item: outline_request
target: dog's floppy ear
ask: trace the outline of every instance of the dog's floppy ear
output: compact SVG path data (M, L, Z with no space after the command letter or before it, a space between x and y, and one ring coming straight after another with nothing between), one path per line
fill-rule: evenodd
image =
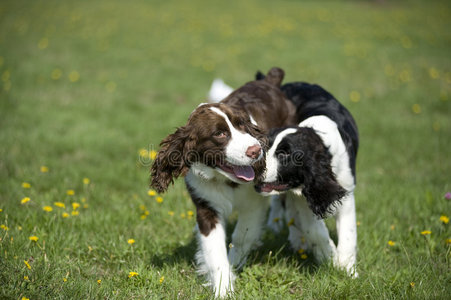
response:
M194 140L189 134L186 126L179 128L172 134L166 137L160 144L161 147L151 168L151 181L150 186L156 190L159 194L165 192L170 184L173 184L174 180L181 175L185 175L189 168L187 155L194 146Z
M304 178L304 187L302 191L307 200L309 206L315 214L322 218L333 211L333 209L347 193L347 192L337 181L334 173L331 167L331 156L327 148L323 145L319 136L314 133L313 129L308 128L307 133L310 137L303 141L308 144L304 156L302 170L302 174Z
M268 73L264 79L266 81L278 87L280 87L284 77L284 72L281 68L275 67L273 67Z

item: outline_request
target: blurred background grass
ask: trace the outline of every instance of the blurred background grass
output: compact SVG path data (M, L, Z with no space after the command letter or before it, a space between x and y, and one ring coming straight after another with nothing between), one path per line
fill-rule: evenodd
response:
M188 212L193 209L181 181L159 202L147 194L148 162L139 157L139 149L156 149L161 139L183 124L194 107L205 99L211 81L219 76L235 88L252 79L256 70L266 71L275 65L286 70L286 81L304 81L320 84L346 105L356 118L361 133L361 147L358 160L357 210L359 222L359 266L361 277L354 281L326 266L318 267L290 255L289 250L281 249L278 256L268 256L268 251L278 252L286 238L266 234L263 246L239 276L237 297L290 298L444 298L449 292L449 226L439 219L441 215L449 216L450 204L442 196L450 190L451 100L451 6L449 1L196 1L2 1L0 7L0 221L9 230L1 229L0 265L1 297L8 298L116 298L203 298L209 295L194 273L192 231L194 219ZM69 215L71 202L81 202L82 197L87 200L79 215L62 219L59 207L48 213L41 208L62 200ZM129 271L138 271L139 276L127 279ZM27 238L33 234L40 238L36 244ZM19 204L26 195L32 200L24 205ZM47 166L50 172L40 173L40 166ZM427 229L433 233L424 237L419 233ZM67 189L75 189L75 196L66 195ZM33 262L29 271L22 260ZM31 188L22 188L22 182L30 182ZM129 238L136 239L135 245L126 244ZM90 185L82 184L85 177L90 178ZM387 246L388 240L396 241L395 246Z

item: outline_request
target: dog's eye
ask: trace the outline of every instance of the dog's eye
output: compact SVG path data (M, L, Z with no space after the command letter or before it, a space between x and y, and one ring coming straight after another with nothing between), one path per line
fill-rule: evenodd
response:
M214 137L219 138L223 138L227 137L227 134L223 131L216 131L213 135Z
M244 129L245 127L245 122L243 120L239 120L237 124L237 125L240 129Z

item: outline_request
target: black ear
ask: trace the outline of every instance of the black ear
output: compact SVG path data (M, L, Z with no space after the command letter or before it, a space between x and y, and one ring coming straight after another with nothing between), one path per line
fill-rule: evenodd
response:
M261 71L257 71L256 75L255 76L255 80L262 80L266 77L265 76Z
M315 214L322 218L333 211L333 209L348 192L337 182L335 175L332 170L331 163L331 156L327 149L323 144L319 136L315 133L307 139L309 144L304 154L303 160L302 173L304 180L303 194L306 198L309 206Z
M187 156L189 152L193 147L194 141L189 137L187 127L181 127L176 130L176 132L166 137L160 144L161 147L151 168L151 181L150 186L160 193L165 192L170 184L181 175L185 175L189 169Z

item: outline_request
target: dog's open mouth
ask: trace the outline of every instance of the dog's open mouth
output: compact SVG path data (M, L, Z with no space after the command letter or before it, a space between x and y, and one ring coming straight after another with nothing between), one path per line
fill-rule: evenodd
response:
M257 192L262 193L260 192L269 193L273 191L273 190L281 192L281 191L285 191L289 189L289 185L287 184L283 184L275 182L271 182L269 183L263 183L259 184L255 187L257 191Z
M219 168L235 177L240 180L247 182L254 180L255 176L255 172L251 166L240 166L234 165L227 163L226 163L222 165L218 165Z

